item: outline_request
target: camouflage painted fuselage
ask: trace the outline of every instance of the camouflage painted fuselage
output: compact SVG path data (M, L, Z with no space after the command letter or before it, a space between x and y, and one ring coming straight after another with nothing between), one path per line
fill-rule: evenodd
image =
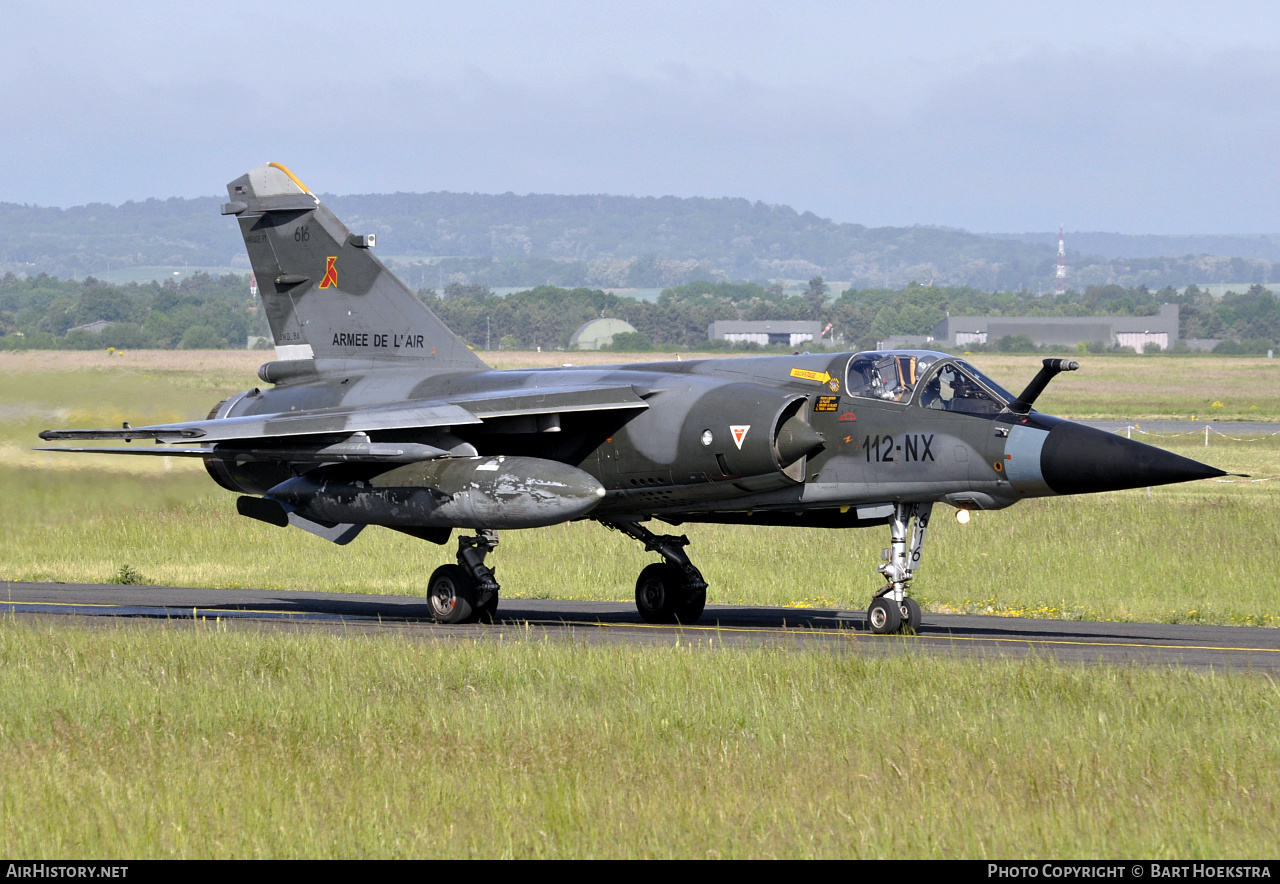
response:
M233 398L219 408L217 418L338 411L320 431L339 439L352 433L347 415L363 409L414 402L457 403L486 419L442 428L406 428L367 432L373 443L416 443L469 456L516 456L572 466L597 479L606 494L585 516L660 516L667 520L834 527L884 523L890 503L940 501L970 509L1000 509L1026 497L1078 490L1061 474L1057 490L1045 481L1042 446L1027 445L1027 437L1067 433L1075 443L1105 449L1125 440L1038 413L975 415L925 407L914 395L898 402L831 392L832 384L794 376L797 372L829 376L842 391L853 353L717 359L519 371L485 371L424 376L412 369L351 366L349 371L297 374L268 390ZM211 470L224 486L259 495L298 474L298 464L261 458L238 465L210 457ZM636 407L574 411L571 406L591 398L584 390L625 390L634 393ZM814 434L789 450L781 432L802 421ZM508 404L531 405L539 413L490 416ZM363 463L353 471L369 480L391 470ZM934 372L955 363L943 354L935 354ZM1143 485L1148 480L1127 468L1123 478ZM1125 446L1130 456L1141 449Z
M224 213L237 217L279 357L258 372L268 386L223 401L204 421L117 430L49 431L48 439L146 438L201 446L169 453L201 457L218 483L249 496L237 504L244 515L346 537L368 523L430 533L434 529L531 527L579 518L738 522L767 525L851 527L885 522L896 504L944 502L965 509L1000 509L1028 496L1110 490L1220 475L1220 470L1034 411L963 361L931 351L776 356L512 371L492 371L373 255L374 237L353 235L289 170L267 163L230 183Z

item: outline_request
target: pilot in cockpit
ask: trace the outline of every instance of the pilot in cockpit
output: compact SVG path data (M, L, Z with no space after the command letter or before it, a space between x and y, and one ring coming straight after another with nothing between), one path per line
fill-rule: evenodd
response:
M957 370L950 366L945 366L925 387L921 396L921 404L925 407L942 410L951 410L956 397L956 389L960 382L960 376Z
M922 366L917 364L916 356L898 353L884 355L872 353L870 358L857 358L849 365L848 388L852 395L867 396L894 402L905 402L910 399Z
M997 400L965 371L955 365L944 365L923 388L920 399L921 405L928 408L961 412L974 415L994 416L1002 410L1003 403ZM1006 394L1009 400L1013 398L1011 394ZM966 364L965 369L972 370Z

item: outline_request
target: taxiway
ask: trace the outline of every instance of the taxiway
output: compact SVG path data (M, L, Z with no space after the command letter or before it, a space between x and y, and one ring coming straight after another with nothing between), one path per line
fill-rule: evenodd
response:
M445 627L432 622L425 600L412 597L306 592L142 586L0 582L0 612L21 623L35 620L53 627L78 623L100 626L138 621L183 626L215 621L234 628L321 630L351 633L394 632L438 640L532 637L603 643L660 644L705 644L709 646L824 648L840 652L876 655L909 653L989 657L1041 656L1069 662L1180 666L1280 672L1280 629L1121 622L1070 621L927 613L919 636L876 636L867 631L864 611L708 605L702 620L694 626L658 626L642 622L632 603L503 598L496 624Z

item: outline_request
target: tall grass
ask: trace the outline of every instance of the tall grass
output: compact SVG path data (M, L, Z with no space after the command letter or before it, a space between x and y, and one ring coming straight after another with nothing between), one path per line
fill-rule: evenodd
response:
M0 627L0 853L44 857L1106 857L1201 858L1269 855L1280 840L1280 691L1270 676L903 655L878 660L826 650L724 648L708 633L670 647L587 646L532 638L508 626L482 640L427 641L398 635L261 634L243 625L216 622L45 627L7 617ZM231 494L214 488L197 463L30 453L35 434L78 408L96 423L156 415L202 416L218 397L252 386L256 356L214 354L192 371L154 355L84 356L84 365L19 363L0 353L0 521L0 578L111 581L421 594L428 573L452 551L372 528L346 548L235 516ZM1276 624L1277 483L1234 480L1026 503L958 525L939 509L916 588L933 609ZM869 596L886 531L811 531L688 525L694 555L712 583L712 601L862 607ZM504 534L495 558L506 595L628 599L636 573L651 558L629 539L589 523ZM1280 478L1280 442L1218 443L1206 450L1193 440L1172 440L1176 450L1229 469ZM1030 377L1035 360L1009 368ZM1095 402L1121 401L1105 389Z
M45 630L7 621L0 625L0 849L8 856L193 857L1208 857L1268 855L1280 838L1280 729L1275 727L1280 691L1270 677L1111 667L1078 668L1041 661L958 661L905 655L883 660L823 651L725 649L714 643L657 648L593 647L509 635L498 641L429 642L406 638L228 632L222 624Z
M1280 360L1261 358L1155 356L1139 357L1080 355L1080 370L1057 376L1036 403L1037 408L1048 413L1076 419L1195 419L1216 421L1280 419ZM973 363L1014 393L1021 391L1040 368L1041 357L982 354L971 357Z

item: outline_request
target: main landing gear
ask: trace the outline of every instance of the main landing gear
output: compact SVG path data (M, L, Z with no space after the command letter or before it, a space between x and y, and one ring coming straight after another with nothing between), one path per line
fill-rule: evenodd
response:
M921 610L917 602L906 595L915 570L919 566L926 532L931 514L932 503L895 504L891 521L892 547L884 552L885 562L877 569L887 580L887 585L877 592L867 611L867 626L876 634L915 634L921 626ZM915 522L908 546L908 528L914 517Z
M452 624L494 621L498 607L499 589L493 570L485 564L485 558L498 544L497 532L490 530L478 530L476 536L459 536L458 543L457 564L442 565L434 571L428 583L428 602L433 619L441 623Z
M646 622L692 624L700 618L705 608L707 583L700 572L692 563L683 548L690 542L686 536L656 535L637 521L601 521L601 523L644 543L646 551L657 551L667 561L650 564L642 570L636 585L636 605L641 616Z

